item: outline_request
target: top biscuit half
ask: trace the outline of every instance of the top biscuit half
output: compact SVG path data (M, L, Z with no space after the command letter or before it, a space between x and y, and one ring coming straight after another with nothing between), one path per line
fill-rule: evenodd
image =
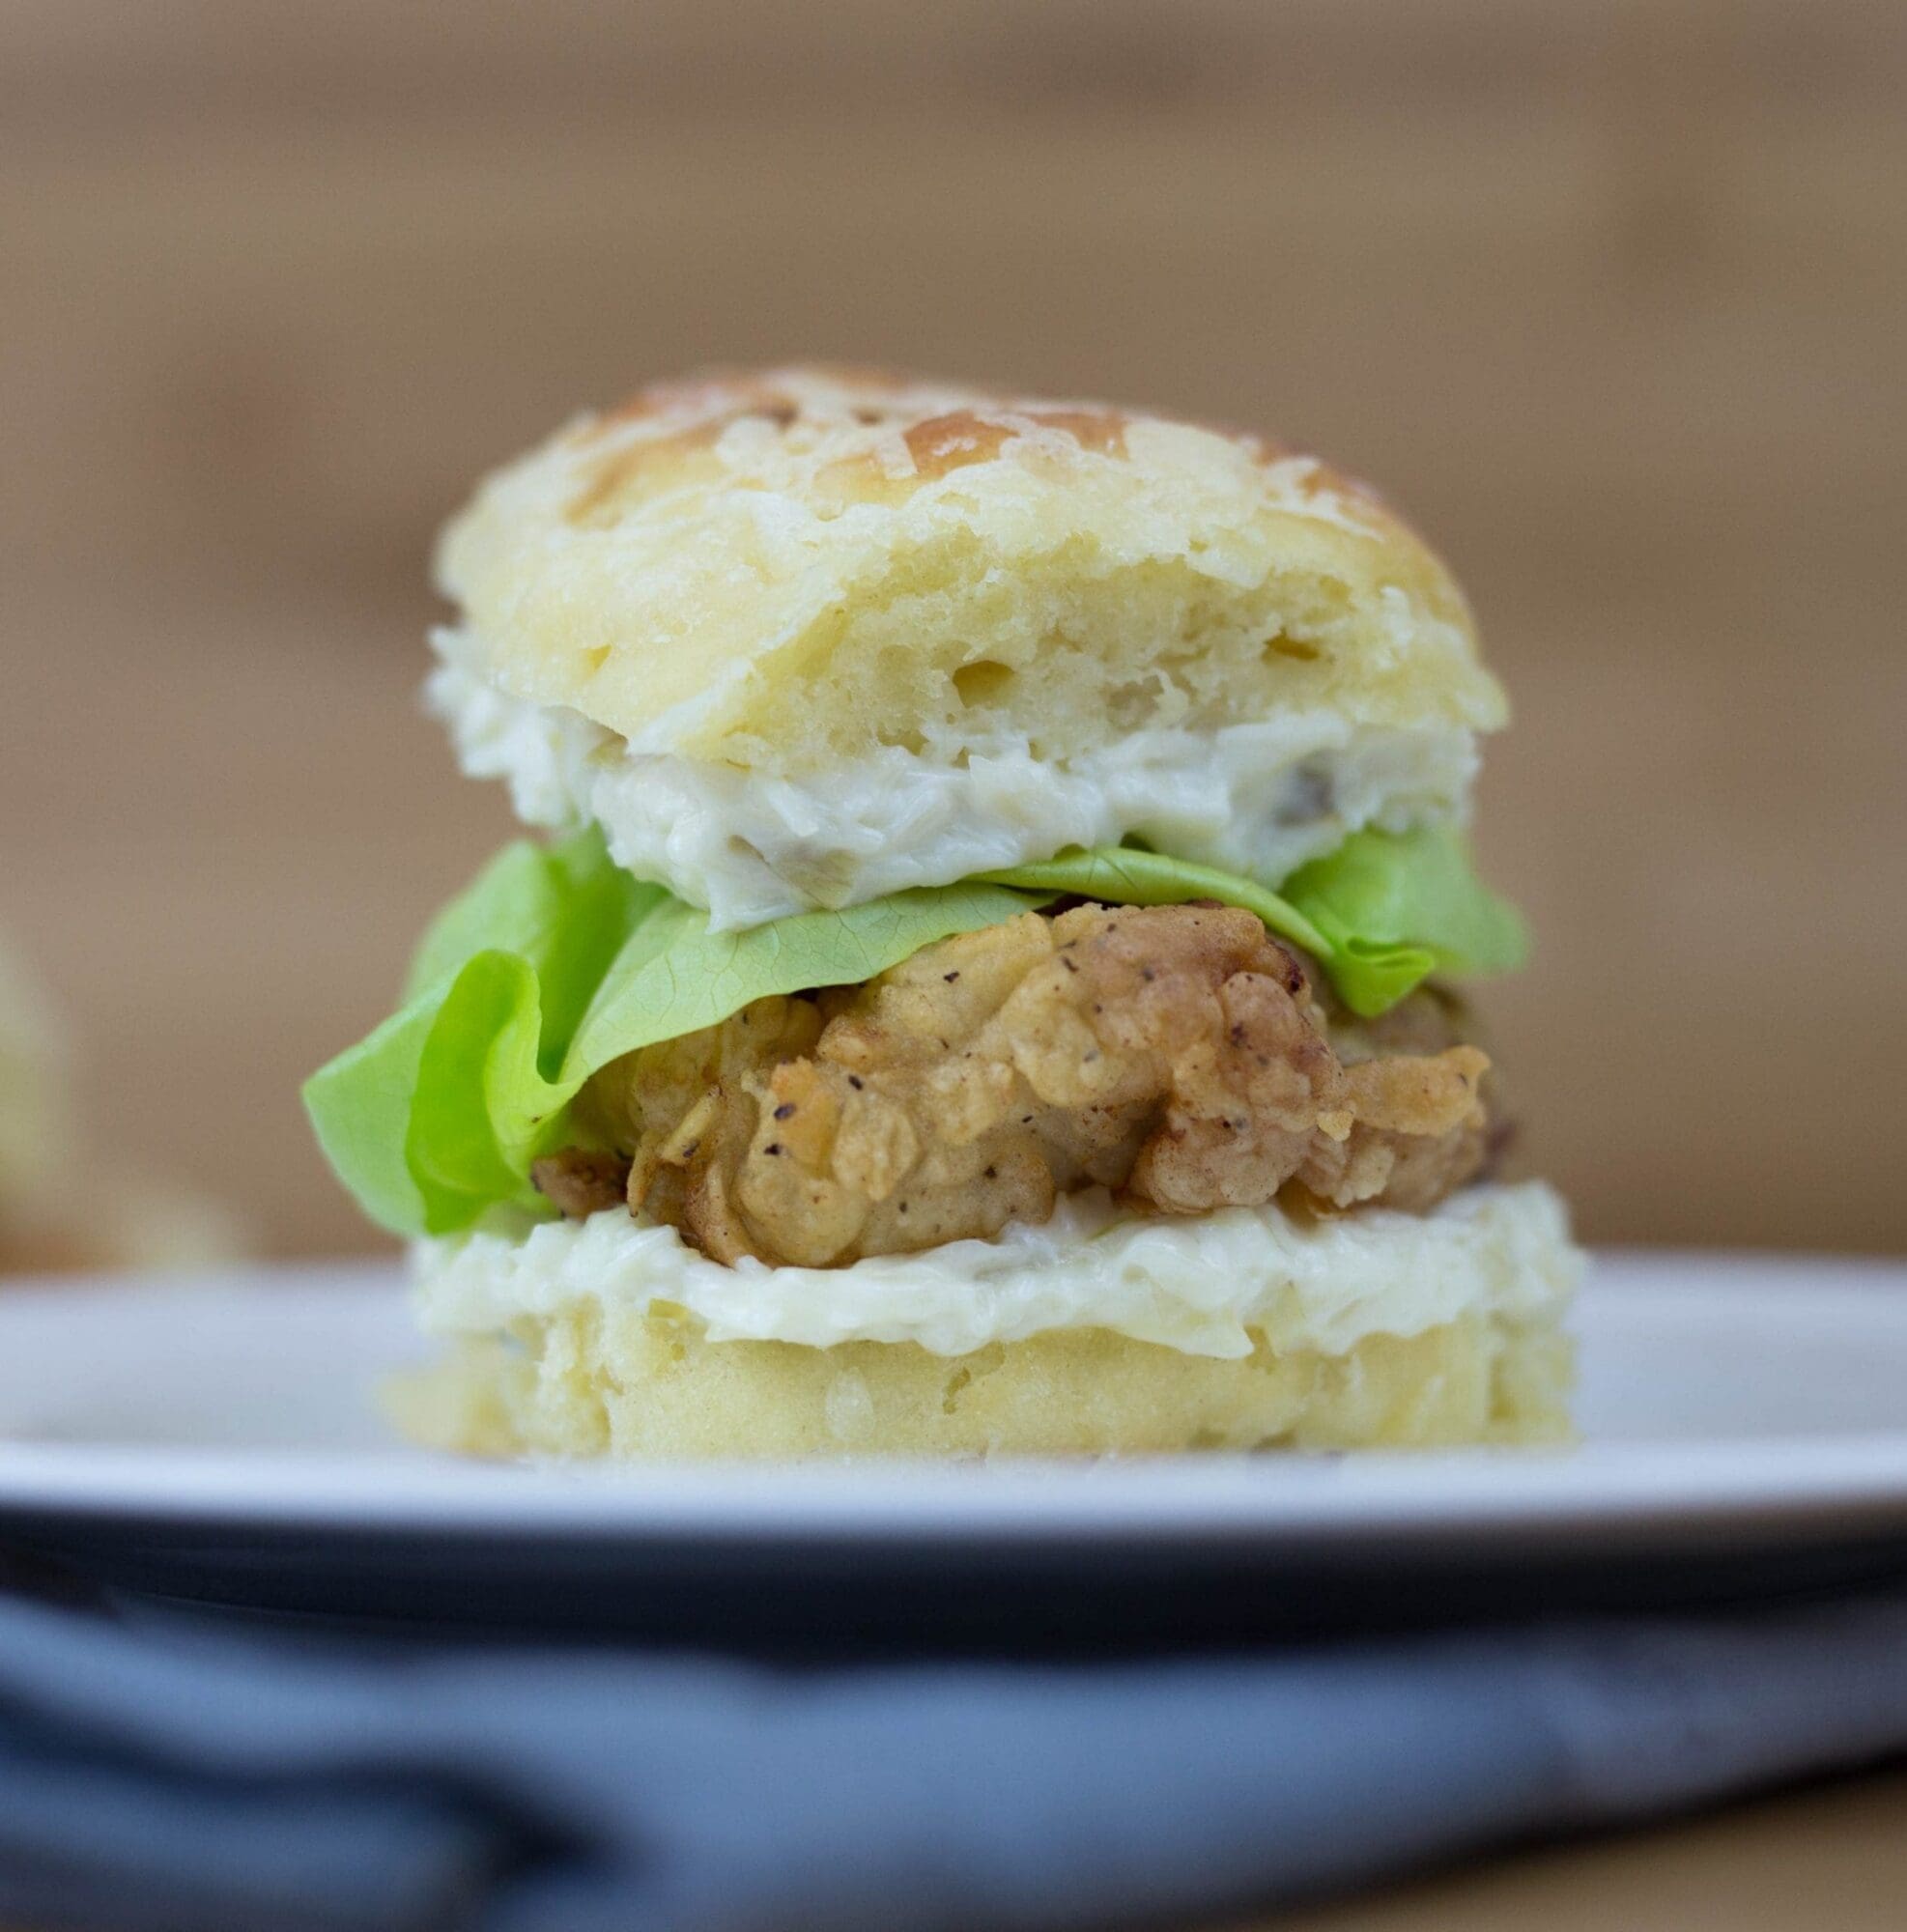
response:
M871 372L784 367L653 386L611 412L585 417L489 478L441 538L438 575L461 620L441 634L435 697L471 772L509 778L524 815L547 823L597 817L621 860L735 924L1044 856L1063 844L1139 836L1190 859L1219 859L1271 877L1359 826L1463 816L1475 735L1505 722L1503 694L1481 662L1466 601L1440 560L1369 488L1264 440L1123 407L1034 399Z

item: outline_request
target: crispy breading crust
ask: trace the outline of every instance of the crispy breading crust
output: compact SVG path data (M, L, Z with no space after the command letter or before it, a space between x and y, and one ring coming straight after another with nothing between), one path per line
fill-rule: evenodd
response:
M1011 1220L1043 1221L1061 1191L1103 1184L1168 1214L1265 1204L1289 1186L1337 1209L1367 1203L1423 1210L1482 1171L1487 1150L1484 1052L1457 1038L1448 1009L1425 994L1375 1026L1346 1026L1339 1051L1302 961L1246 911L1208 905L1111 909L1084 905L1051 919L1037 913L930 947L864 987L755 1003L721 1026L625 1057L598 1074L584 1094L583 1114L610 1146L629 1153L629 1204L674 1226L713 1258L819 1266L995 1235ZM553 1199L572 1213L605 1206L607 1176L573 1164L538 1177Z

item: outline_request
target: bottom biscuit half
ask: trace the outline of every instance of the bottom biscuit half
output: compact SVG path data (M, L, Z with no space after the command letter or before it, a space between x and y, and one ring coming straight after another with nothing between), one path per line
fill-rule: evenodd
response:
M490 1457L522 1454L648 1460L892 1455L1104 1454L1285 1447L1320 1450L1566 1442L1573 1349L1559 1325L1470 1316L1409 1336L1372 1333L1344 1354L1274 1350L1262 1339L1248 1357L1199 1356L1101 1329L1056 1330L950 1357L910 1343L851 1342L825 1349L774 1341L710 1341L697 1323L654 1312L609 1313L590 1300L513 1326L509 1338L465 1338L438 1364L393 1384L387 1402L404 1432L427 1446Z

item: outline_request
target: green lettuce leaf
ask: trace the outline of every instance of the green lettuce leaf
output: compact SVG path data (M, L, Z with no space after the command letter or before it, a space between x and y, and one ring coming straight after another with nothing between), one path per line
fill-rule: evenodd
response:
M1352 1011L1381 1013L1434 971L1483 973L1520 964L1524 945L1518 916L1477 881L1461 838L1452 832L1361 833L1271 890L1257 882L1135 847L1079 850L947 888L909 891L841 911L798 915L745 931L710 933L705 914L621 871L593 829L548 849L524 840L507 847L435 922L419 947L398 1013L309 1079L303 1093L322 1149L372 1218L397 1234L446 1234L468 1229L498 1206L549 1213L527 1178L537 1156L583 1138L570 1104L588 1077L620 1055L715 1024L757 999L816 986L860 983L942 938L994 924L1063 894L1119 904L1159 905L1206 897L1243 907L1315 956Z
M1424 828L1398 836L1366 829L1286 879L1275 893L1252 880L1140 848L1074 848L1047 862L982 875L988 883L1132 904L1170 904L1206 896L1251 911L1273 932L1307 950L1319 962L1347 1005L1359 1015L1375 1016L1397 1003L1433 972L1484 973L1520 965L1525 945L1518 915L1478 881L1461 835L1449 828Z
M1287 898L1238 875L1179 860L1136 846L1069 849L1049 861L980 875L985 883L1088 898L1110 904L1163 905L1209 897L1254 912L1270 930L1324 959L1332 950L1325 936Z
M908 892L842 911L798 915L743 932L710 933L705 914L621 873L593 829L553 848L511 844L436 922L420 946L399 1012L307 1081L303 1098L325 1154L375 1221L400 1235L464 1231L497 1205L548 1212L527 1177L535 1157L580 1138L568 1106L589 1075L622 1054L714 1024L756 999L820 985L859 983L944 937L1005 922L1038 900L982 883Z
M1366 830L1287 878L1280 889L1328 941L1324 964L1341 998L1358 1014L1373 1017L1398 1002L1434 971L1461 976L1511 971L1523 965L1528 950L1524 929L1516 910L1486 888L1474 872L1464 838L1452 828L1425 827L1400 835Z

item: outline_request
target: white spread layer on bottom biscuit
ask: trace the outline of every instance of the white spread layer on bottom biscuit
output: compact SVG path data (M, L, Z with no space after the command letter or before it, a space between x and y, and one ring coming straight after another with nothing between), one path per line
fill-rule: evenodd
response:
M467 669L464 635L446 630L433 639L442 662L426 688L431 709L447 724L466 775L507 781L518 814L534 825L601 824L617 864L709 910L716 927L745 926L816 906L849 906L903 889L939 885L1049 857L1066 846L1115 844L1129 834L1178 857L1273 882L1369 824L1390 831L1464 818L1477 759L1473 734L1459 727L1377 728L1319 710L1207 730L1161 724L1131 731L1106 749L1067 761L1044 760L1020 742L962 749L958 760L895 747L804 781L633 748L573 712L502 694Z
M713 1341L776 1340L823 1347L853 1341L913 1342L937 1354L956 1355L1050 1330L1099 1328L1197 1355L1236 1359L1250 1353L1259 1335L1274 1350L1344 1354L1371 1334L1412 1336L1468 1315L1530 1323L1557 1318L1582 1268L1560 1199L1543 1182L1470 1187L1424 1216L1372 1208L1330 1217L1293 1217L1275 1205L1182 1218L1131 1217L1096 1191L1066 1198L1046 1224L1010 1227L995 1241L963 1240L912 1255L869 1257L836 1270L713 1263L684 1243L673 1227L646 1225L618 1208L581 1220L542 1223L521 1237L489 1233L418 1244L413 1252L420 1316L426 1329L443 1335L495 1333L521 1317L547 1317L590 1298L618 1309L686 1310Z

